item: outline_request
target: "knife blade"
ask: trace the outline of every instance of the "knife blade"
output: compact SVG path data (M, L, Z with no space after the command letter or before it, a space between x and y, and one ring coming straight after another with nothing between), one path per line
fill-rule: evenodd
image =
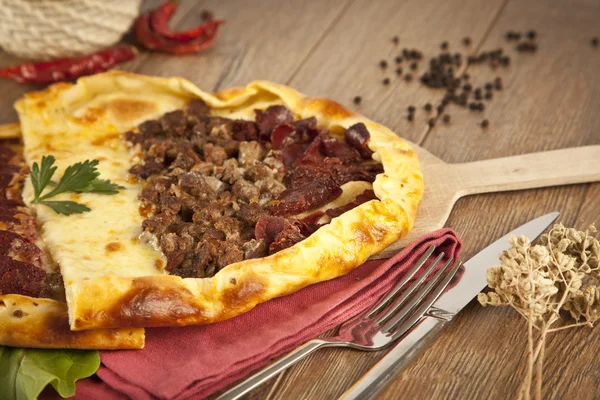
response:
M358 381L339 398L344 400L363 399L369 399L376 395L403 367L432 341L436 338L446 324L480 292L487 285L486 278L486 267L498 264L498 257L501 252L511 247L508 239L512 236L524 235L533 240L545 231L559 215L557 211L535 219L513 230L491 244L464 263L464 272L458 283L439 297L425 316L403 337L399 341L397 345L393 348Z

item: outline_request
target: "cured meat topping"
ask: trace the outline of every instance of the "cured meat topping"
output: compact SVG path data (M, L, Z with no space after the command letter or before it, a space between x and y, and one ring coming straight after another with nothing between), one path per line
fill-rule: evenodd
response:
M0 141L0 294L20 294L33 297L52 297L58 285L51 282L42 264L42 251L34 243L37 238L36 223L34 217L28 213L21 196L24 180L28 171L22 155Z
M157 120L147 121L125 135L126 140L140 152L140 161L129 170L131 174L146 181L140 195L141 211L146 218L143 223L143 230L155 237L167 259L166 271L184 277L210 277L227 265L247 259L266 256L291 246L304 239L321 226L321 217L332 218L375 197L372 192L360 195L348 205L325 212L314 213L302 220L295 216L324 206L342 194L341 185L351 181L373 182L377 174L383 172L382 165L373 161L368 147L369 135L367 128L361 122L346 130L344 140L335 137L326 129L319 129L316 117L296 121L292 112L284 106L276 105L255 112L255 121L236 120L210 115L210 109L201 100L192 100L185 109L167 113Z

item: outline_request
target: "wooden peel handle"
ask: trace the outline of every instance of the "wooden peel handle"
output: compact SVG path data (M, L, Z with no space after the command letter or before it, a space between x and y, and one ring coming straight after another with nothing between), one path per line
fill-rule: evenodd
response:
M459 196L481 193L535 188L553 186L600 181L600 145L594 145L533 153L516 156L452 165L458 180Z

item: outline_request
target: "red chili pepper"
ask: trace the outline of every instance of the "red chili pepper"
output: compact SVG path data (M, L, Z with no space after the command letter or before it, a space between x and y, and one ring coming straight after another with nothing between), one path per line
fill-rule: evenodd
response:
M162 37L179 42L188 42L196 39L200 37L204 34L208 36L212 36L211 31L216 26L214 22L223 23L222 21L213 21L213 14L205 10L202 15L205 22L197 26L186 31L176 32L171 32L168 24L178 7L179 3L177 1L167 0L156 9L150 12L150 25L153 31Z
M171 32L169 28L168 23L178 7L178 3L168 0L161 4L158 8L145 13L141 15L136 19L134 27L136 38L140 44L148 49L175 54L197 53L211 46L217 34L218 26L225 21L213 20L211 12L204 12L204 18L206 22L198 26L187 31L179 32Z
M0 77L11 79L19 83L46 84L74 79L81 76L90 75L108 70L115 65L133 59L137 54L137 50L131 46L122 44L114 47L97 52L90 55L80 57L68 58L37 63L28 63L0 69Z

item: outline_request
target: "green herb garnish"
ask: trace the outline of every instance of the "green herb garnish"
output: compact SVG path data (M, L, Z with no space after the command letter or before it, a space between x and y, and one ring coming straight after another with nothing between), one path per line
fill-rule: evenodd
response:
M51 180L57 168L54 164L55 162L55 156L42 156L41 167L37 162L33 164L31 172L31 179L34 190L34 198L32 203L45 205L49 207L59 214L70 215L74 213L80 213L92 211L88 206L72 201L49 201L48 199L62 193L68 192L83 193L117 194L120 190L125 188L108 180L97 179L100 174L97 170L98 160L88 160L76 163L66 168L64 174L57 183ZM52 189L44 195L41 194L48 185L52 185Z

